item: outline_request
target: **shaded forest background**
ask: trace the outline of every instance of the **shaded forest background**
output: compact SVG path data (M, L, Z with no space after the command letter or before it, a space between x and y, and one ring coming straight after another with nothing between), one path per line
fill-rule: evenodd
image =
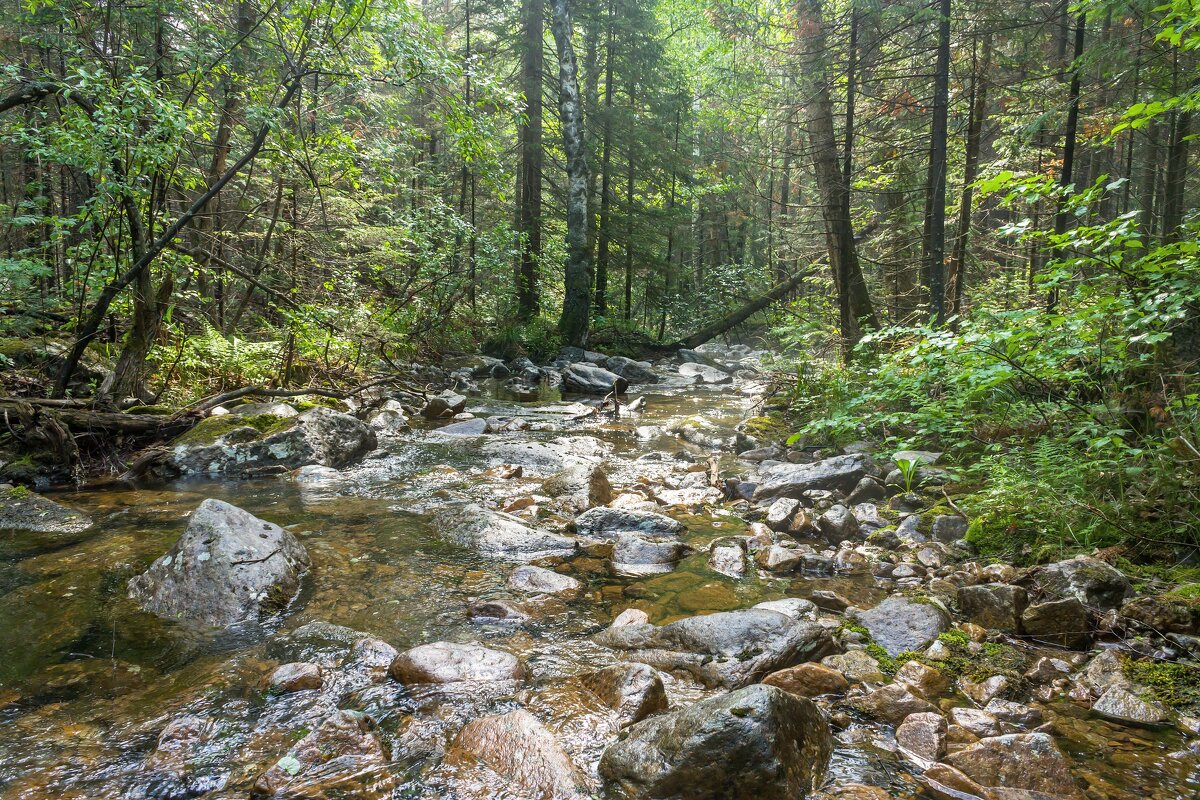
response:
M94 406L182 402L249 383L285 387L352 381L364 371L460 351L548 359L565 343L636 355L717 335L765 338L778 351L782 398L799 437L818 442L871 437L960 450L968 480L1028 497L1028 510L998 501L989 518L1009 537L1044 526L1053 503L1056 525L1097 544L1116 536L1195 541L1200 428L1194 372L1200 345L1199 183L1190 156L1198 100L1200 13L1189 0L1168 3L941 1L542 0L288 0L178 3L3 0L4 89L0 101L0 360L18 367L35 338L57 358L45 382L6 372L6 394L88 397Z

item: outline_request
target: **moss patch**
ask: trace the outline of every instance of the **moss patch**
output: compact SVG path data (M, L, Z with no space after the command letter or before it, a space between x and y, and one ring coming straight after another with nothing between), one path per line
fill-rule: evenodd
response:
M741 432L758 441L766 443L781 442L788 438L790 431L778 417L767 415L752 417L741 422L737 427Z
M1200 665L1183 662L1164 662L1149 660L1136 660L1127 659L1122 665L1122 673L1132 681L1146 688L1153 699L1178 710L1186 709L1195 710L1200 707Z
M244 417L229 415L210 417L200 421L197 425L176 439L173 444L200 445L208 445L216 443L220 438L232 432L249 428L258 432L262 436L288 429L295 424L295 418L264 414L260 415Z

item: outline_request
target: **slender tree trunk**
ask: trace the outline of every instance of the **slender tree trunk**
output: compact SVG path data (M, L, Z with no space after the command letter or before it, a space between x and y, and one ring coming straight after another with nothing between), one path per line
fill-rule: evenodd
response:
M965 151L964 183L960 199L956 235L948 273L948 298L951 308L951 315L957 317L961 314L965 289L966 260L972 220L973 187L977 174L983 127L987 109L987 85L991 62L991 33L982 38L982 60L976 61L972 79L971 102Z
M525 96L526 110L519 132L521 159L518 193L518 233L520 237L520 255L516 278L517 310L519 320L530 320L539 313L539 296L537 271L542 252L541 229L542 161L543 157L542 132L542 88L544 19L543 0L523 0L524 27L522 61L522 84Z
M801 33L802 63L801 73L808 82L806 114L817 185L822 196L822 207L831 268L838 291L841 331L847 356L866 328L878 328L878 321L869 297L859 261L850 215L849 188L845 183L834 130L833 107L825 61L828 57L819 0L799 0L796 7L797 24Z
M1063 151L1063 160L1059 184L1065 195L1059 198L1054 224L1055 237L1061 237L1066 231L1071 215L1065 194L1072 183L1075 155L1080 99L1080 83L1081 67L1079 62L1083 53L1086 21L1086 13L1080 13L1075 30L1072 73L1069 91L1069 104ZM1047 295L1047 311L1053 311L1059 300L1058 288L1052 288ZM1056 260L1063 258L1064 250L1056 245L1053 256Z
M635 162L633 137L631 136L628 143L628 166L625 205L626 226L624 290L624 320L629 321L632 317L633 250L634 216ZM635 93L636 81L630 81L629 96L632 120L633 112L636 101Z
M1165 191L1163 211L1163 237L1166 242L1173 242L1178 240L1183 217L1185 192L1188 173L1190 112L1184 111L1178 113L1174 121L1170 146L1168 152L1165 180Z
M934 324L940 326L945 319L945 226L948 108L951 0L940 0L938 35L930 141L930 149L925 216L924 267L930 312Z
M586 344L588 334L592 272L590 253L587 246L588 208L588 173L576 59L571 39L571 23L567 0L552 0L552 28L558 51L560 88L559 103L564 149L567 159L567 256L564 285L564 303L558 329L570 345L581 346Z
M605 316L607 312L607 283L611 236L611 165L612 135L614 38L614 0L609 0L607 5L604 92L604 105L602 126L600 200L595 278L595 308L597 316Z

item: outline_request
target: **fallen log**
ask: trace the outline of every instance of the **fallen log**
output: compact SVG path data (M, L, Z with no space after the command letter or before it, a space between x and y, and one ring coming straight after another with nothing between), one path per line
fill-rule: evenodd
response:
M23 399L15 398L0 398L0 412L9 428L16 419L22 427L39 426L45 421L52 420L67 427L72 434L101 434L138 436L149 435L168 435L177 431L181 432L193 426L198 418L193 416L174 416L134 414L74 407L57 407L34 405Z

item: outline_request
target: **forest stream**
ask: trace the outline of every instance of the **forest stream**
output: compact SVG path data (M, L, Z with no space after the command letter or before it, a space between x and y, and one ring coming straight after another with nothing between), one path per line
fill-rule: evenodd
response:
M839 598L868 609L903 587L845 544L788 575L748 566L740 578L716 570L709 544L752 535L737 503L714 501L707 477L714 448L676 435L699 416L717 436L754 414L758 399L752 384L694 385L676 378L646 388L644 409L615 416L554 392L520 403L498 388L466 405L475 419L504 418L523 430L462 437L438 433L442 423L414 419L410 429L385 438L359 465L246 480L191 479L138 487L117 485L52 496L95 522L86 532L60 536L7 532L0 545L0 798L232 798L271 794L288 797L556 797L600 795L599 758L629 724L627 709L606 704L581 676L624 661L593 638L629 609L641 610L654 625L791 598ZM528 522L560 529L571 499L545 497L544 480L564 465L602 465L617 496L635 493L683 501L660 509L686 525L678 564L621 567L593 546L571 556L537 561L582 583L579 592L523 592L510 579L516 564L446 540L439 512L466 499L484 507L508 508ZM173 546L202 500L222 500L293 532L312 561L296 597L280 612L225 628L169 621L143 610L127 596L128 581ZM1049 731L1087 798L1183 800L1200 794L1200 756L1172 726L1136 727L1102 719L1061 695L1026 705L999 726L1004 732ZM838 692L817 697L834 722L832 757L822 782L831 797L967 797L918 779L926 765L898 750L894 725L839 699ZM524 672L515 679L405 684L385 674L395 652L434 642L475 643L516 657ZM724 694L681 670L659 672L670 709ZM482 750L462 738L463 725L524 708L536 719L493 736ZM835 631L844 623L838 614L795 600L789 608ZM1042 656L1082 666L1083 654L1018 644L1027 664ZM284 662L316 665L313 683L271 677ZM972 702L952 689L935 701L944 712ZM737 468L736 456L724 451L716 469ZM987 797L1046 797L1028 792ZM519 478L510 466L525 460Z

